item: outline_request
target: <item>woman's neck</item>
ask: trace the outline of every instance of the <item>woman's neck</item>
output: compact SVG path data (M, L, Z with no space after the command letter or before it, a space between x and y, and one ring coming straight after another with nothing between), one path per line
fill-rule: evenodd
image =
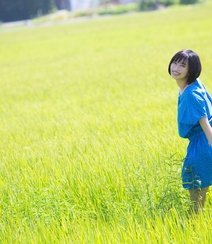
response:
M187 84L186 80L176 80L178 87L179 85L180 91L180 93L181 95L184 91L189 85L190 84Z
M185 89L188 85L186 80L184 79L182 80L176 80L177 84L181 90Z

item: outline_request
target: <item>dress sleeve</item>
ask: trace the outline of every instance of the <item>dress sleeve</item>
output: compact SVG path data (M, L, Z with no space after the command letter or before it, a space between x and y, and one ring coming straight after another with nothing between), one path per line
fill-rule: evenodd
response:
M186 103L182 110L181 111L180 122L184 124L191 125L196 125L201 118L206 117L207 117L207 113L204 99L201 95L201 93L196 92L198 91L194 91L190 93L185 97L184 96L185 101L184 102Z

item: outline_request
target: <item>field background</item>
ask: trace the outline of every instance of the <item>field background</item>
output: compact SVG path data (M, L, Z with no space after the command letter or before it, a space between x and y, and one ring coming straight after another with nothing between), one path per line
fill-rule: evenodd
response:
M130 14L78 23L30 28L0 28L0 156L0 242L5 244L12 243L87 243L162 243L212 243L212 192L208 194L205 213L191 219L186 216L189 205L187 192L182 190L180 177L182 160L185 155L187 141L180 139L177 133L176 114L178 88L167 72L167 66L173 54L184 48L192 49L200 55L203 67L201 78L212 95L211 43L212 39L212 3L208 2L201 5L168 8L162 11Z

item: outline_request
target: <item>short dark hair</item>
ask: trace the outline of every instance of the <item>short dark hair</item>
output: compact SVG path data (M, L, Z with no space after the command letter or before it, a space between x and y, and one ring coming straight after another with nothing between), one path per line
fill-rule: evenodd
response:
M192 50L186 49L178 52L173 56L168 66L168 72L171 76L171 72L170 67L173 62L184 62L188 60L188 73L187 84L190 84L194 82L199 76L201 72L202 68L201 64L200 59L197 53L193 52Z

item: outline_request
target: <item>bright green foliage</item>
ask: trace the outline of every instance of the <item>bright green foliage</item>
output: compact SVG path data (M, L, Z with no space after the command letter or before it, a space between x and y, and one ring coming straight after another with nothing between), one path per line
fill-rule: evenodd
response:
M157 0L137 0L137 4L139 11L147 11L154 10L164 7L172 5L175 5L180 3L179 0L159 0L161 1ZM183 1L194 1L192 0L180 0ZM189 4L191 3L186 3Z
M201 78L212 94L211 43L212 34L211 23L212 4L198 6L177 7L156 12L140 13L62 25L9 30L1 29L0 38L0 122L0 215L0 242L4 244L13 243L48 243L122 243L162 243L196 243L207 244L212 242L211 220L212 196L209 192L205 213L189 219L187 213L189 205L187 192L181 189L181 165L185 152L187 141L180 139L177 133L176 114L178 88L167 72L168 63L173 54L181 49L190 48L196 51L202 59L203 71Z
M198 3L198 0L180 0L180 4L186 4L184 5L189 4L193 4Z

